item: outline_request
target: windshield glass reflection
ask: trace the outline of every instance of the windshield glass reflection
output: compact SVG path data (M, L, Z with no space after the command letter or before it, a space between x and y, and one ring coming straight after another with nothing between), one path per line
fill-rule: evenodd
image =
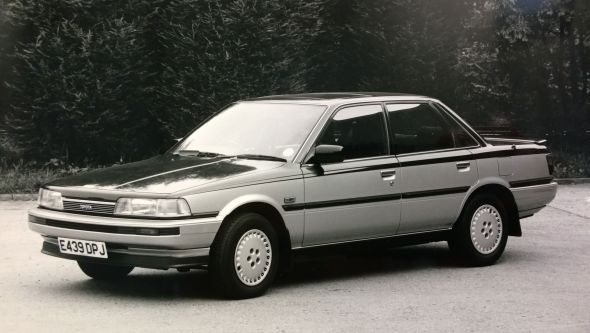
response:
M230 156L241 155L247 158L258 158L273 157L289 161L293 159L307 136L325 109L326 106L297 104L277 103L243 102L231 106L215 116L201 126L179 145L175 151L176 154L194 154L200 152L204 152Z

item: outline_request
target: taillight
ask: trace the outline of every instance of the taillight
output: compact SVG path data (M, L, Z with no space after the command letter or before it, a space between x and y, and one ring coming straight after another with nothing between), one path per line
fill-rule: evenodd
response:
M551 175L553 175L554 169L554 160L552 155L551 154L547 154L546 157L549 173Z

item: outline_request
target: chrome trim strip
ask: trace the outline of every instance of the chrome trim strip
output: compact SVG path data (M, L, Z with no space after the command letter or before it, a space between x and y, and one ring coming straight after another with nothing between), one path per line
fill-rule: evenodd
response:
M425 151L421 151L408 153L404 153L396 155L395 156L399 158L402 157L410 157L423 155L428 154L441 153L459 151L473 149L480 148L480 146L469 146L467 147L458 147L442 149Z
M116 202L106 201L99 201L87 200L77 199L73 199L66 197L64 197L63 200L64 202L69 201L67 202L86 203L91 203L104 205L115 206L116 204Z
M207 224L217 224L221 222L215 218L201 218L189 216L185 218L153 219L154 218L113 215L106 216L104 215L80 214L73 212L57 210L53 210L42 208L34 208L29 210L28 214L39 218L50 219L68 222L72 222L93 224L121 226L138 227L159 227L182 226L198 224L200 225Z

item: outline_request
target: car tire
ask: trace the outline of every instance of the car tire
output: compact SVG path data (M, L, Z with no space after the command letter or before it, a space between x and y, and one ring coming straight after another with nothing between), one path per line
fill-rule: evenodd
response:
M243 213L229 218L226 227L221 230L217 237L211 250L209 266L209 272L213 282L224 297L236 299L242 299L256 297L264 294L272 283L277 273L279 265L279 248L277 233L268 219L257 213Z
M509 219L506 208L502 201L495 195L488 193L481 193L476 195L467 202L458 220L454 226L448 242L449 247L454 255L464 264L468 266L485 266L493 264L500 258L507 244Z
M81 270L88 276L94 279L99 280L113 280L125 278L135 267L129 266L120 266L97 263L86 262L82 261L78 261L78 264Z

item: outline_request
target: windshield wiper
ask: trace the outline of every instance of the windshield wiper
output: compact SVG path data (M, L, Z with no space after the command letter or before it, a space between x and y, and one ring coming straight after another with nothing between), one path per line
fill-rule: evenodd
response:
M287 160L283 158L278 157L269 155L253 154L240 154L235 156L235 157L244 159L248 159L263 160L274 161L287 162Z
M206 157L212 157L225 156L225 155L218 153L201 151L197 150L181 150L173 154L176 155L187 156Z
M283 158L278 157L269 155L255 154L241 154L233 156L230 156L218 153L211 152L207 152L196 150L181 150L173 154L176 155L184 156L207 157L234 157L244 159L250 159L263 160L274 161L287 162L287 160Z

